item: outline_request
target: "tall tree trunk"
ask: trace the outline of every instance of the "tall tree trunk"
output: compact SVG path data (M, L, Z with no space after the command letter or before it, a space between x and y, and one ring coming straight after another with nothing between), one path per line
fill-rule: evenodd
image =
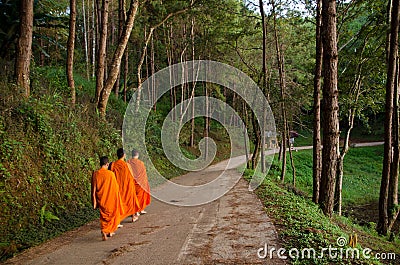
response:
M392 135L393 141L393 160L391 164L391 172L389 184L388 203L388 231L391 231L394 224L399 214L398 201L398 189L399 167L400 158L399 153L399 99L399 63L399 58L397 58L397 62L396 81L394 88L394 95L393 118L393 125L392 127L393 131Z
M96 19L96 4L95 4L97 0L93 0L92 5L92 78L96 77L95 76L96 65L97 43L98 43L96 40L98 35L97 32L97 27L95 23Z
M313 202L318 203L319 201L320 184L321 174L322 161L321 156L321 124L320 120L321 114L320 100L321 86L321 82L323 51L322 40L321 35L322 21L321 16L322 0L317 0L316 31L316 59L314 81L314 102L313 141Z
M263 0L259 0L259 5L262 21L262 29L263 33L262 46L262 90L265 96L266 93L267 87L267 78L266 57L266 36L267 32L265 18L265 14L263 4ZM266 114L266 110L265 101L263 101L263 115L261 124L262 128L261 133L261 173L265 173L266 170L265 165L265 132Z
M193 147L194 147L194 140L195 120L195 103L193 99L192 101L192 112L191 127L190 146ZM195 59L195 38L194 40L195 35L194 30L195 24L194 17L192 17L191 22L191 34L192 54L192 61L196 60ZM193 83L192 84L193 88L192 93L192 98L194 98L195 94L195 88L196 82L195 82ZM195 70L193 66L192 69L192 80L196 80L194 78L195 74Z
M124 53L124 76L123 91L123 95L124 101L126 104L127 100L127 80L128 76L129 60L127 49L126 49Z
M288 133L287 122L285 102L286 98L285 96L286 92L286 81L284 63L284 57L281 51L280 46L278 34L276 26L276 14L275 3L276 2L272 1L273 17L274 22L273 24L274 32L275 46L278 66L279 78L280 89L281 101L281 107L283 124L282 133L282 147L281 145L282 151L282 161L281 180L283 184L286 172L286 144L288 140ZM290 144L289 147L290 149Z
M126 18L125 5L125 0L118 0L118 39L120 39L122 35L123 29L125 22ZM119 94L120 84L120 79L121 71L119 71L117 75L117 77L116 81L114 85L114 92L117 98L118 98Z
M151 48L150 57L151 79L151 94L150 92L151 97L151 101L154 105L153 106L153 110L156 111L156 105L157 107L156 100L156 92L155 75L154 77L155 71L155 59L154 40L154 34L151 39Z
M101 23L101 28L99 42L99 46L97 54L97 59L96 82L96 86L95 101L98 105L100 102L100 95L103 89L104 82L105 76L106 54L107 41L108 19L109 0L102 0Z
M69 30L69 34L67 46L67 55L66 70L68 86L70 87L71 95L71 103L74 105L76 101L76 95L74 78L73 74L74 58L75 43L76 25L76 0L70 0L70 13Z
M323 90L323 99L322 103L324 120L323 127L322 169L321 176L320 205L323 211L327 216L331 217L333 212L337 161L339 142L338 92L337 83L337 70L338 58L337 43L336 20L336 0L323 0L322 5L322 19L323 29L322 33L323 45L323 75L324 79Z
M20 15L20 32L17 45L17 50L15 68L16 82L18 86L24 90L25 97L30 97L30 64L32 52L32 45L33 23L33 6L34 0L21 0Z
M86 71L86 76L89 81L89 64L88 45L88 25L86 15L85 0L82 0L82 4L83 22L84 31L83 33L84 47L85 53Z
M123 54L125 50L133 27L135 18L139 5L139 1L135 0L130 2L131 4L127 16L126 22L123 29L123 32L119 40L118 45L114 53L113 60L112 58L111 68L109 72L109 76L106 81L105 85L101 93L99 102L98 107L100 114L104 119L106 114L106 109L109 97L119 72Z
M205 124L203 137L206 138L205 143L205 155L204 159L207 160L208 156L208 149L209 145L208 144L208 140L210 128L210 118L206 116L209 112L209 107L208 86L207 84L209 83L205 83L205 112L206 114L204 118Z
M378 233L385 235L389 232L388 202L391 171L392 153L392 138L393 112L394 90L396 78L396 65L398 54L398 41L399 19L399 0L393 0L392 3L391 14L390 37L389 50L388 67L386 87L385 113L384 134L385 136L383 166L379 202L379 217L377 225L377 229Z

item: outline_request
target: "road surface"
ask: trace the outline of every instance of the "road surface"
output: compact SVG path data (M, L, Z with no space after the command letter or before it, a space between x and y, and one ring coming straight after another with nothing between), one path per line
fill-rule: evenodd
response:
M101 240L99 220L87 224L75 230L66 233L41 245L32 248L7 261L6 264L67 264L195 264L285 264L280 259L260 259L257 254L258 250L267 244L272 247L279 248L279 240L274 226L265 212L262 204L255 194L248 191L248 183L241 178L230 191L220 198L204 205L192 207L178 207L153 199L151 205L145 210L149 213L141 216L137 222L131 223L129 217L121 223L125 226L119 229L113 237L106 241ZM206 183L216 178L226 168L225 177L235 179L239 173L235 168L244 162L243 157L238 159L226 169L227 161L222 162L200 171L174 178L174 182L186 185L197 185ZM175 194L176 200L184 200L186 195Z

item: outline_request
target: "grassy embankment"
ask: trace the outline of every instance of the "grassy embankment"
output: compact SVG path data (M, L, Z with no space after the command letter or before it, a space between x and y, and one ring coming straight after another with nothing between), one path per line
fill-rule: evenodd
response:
M355 232L358 236L358 249L371 248L374 252L396 253L397 260L382 262L389 264L398 264L400 257L400 240L398 235L391 241L386 237L379 236L375 230L377 215L377 201L379 197L380 178L382 167L382 158L383 146L376 147L353 148L345 158L343 192L344 216L334 216L331 220L323 215L318 206L311 202L312 190L312 150L293 152L296 169L296 189L291 183L292 173L288 159L287 176L288 184L282 185L279 180L280 168L276 158L263 184L256 192L264 203L268 214L273 218L278 229L282 244L287 249L295 247L299 249L312 247L319 250L330 245L337 247L336 240L340 235L349 239L349 235ZM307 259L292 260L293 264L379 264L379 260L336 259L330 260L326 258L313 260ZM253 173L248 170L247 175Z
M91 172L97 168L99 156L108 155L111 160L116 160L115 150L121 146L121 126L127 104L111 95L107 113L107 122L102 121L96 113L94 105L91 101L94 93L94 82L75 74L77 93L77 104L73 109L69 102L69 88L67 87L64 69L45 67L32 70L32 95L28 100L15 93L15 85L5 82L1 83L0 88L1 97L0 106L0 209L0 262L25 249L38 244L99 217L97 212L91 208L89 193ZM163 154L160 138L162 115L157 114L150 117L146 135L150 135L147 144L151 147L149 151L154 164L161 173L168 178L182 174L182 170L173 166ZM219 129L210 136L220 138L219 150L228 150L217 154L219 160L227 156L229 151L223 130ZM182 150L188 157L197 152L197 147L187 148L188 133L182 137ZM196 121L196 144L202 135L202 118Z

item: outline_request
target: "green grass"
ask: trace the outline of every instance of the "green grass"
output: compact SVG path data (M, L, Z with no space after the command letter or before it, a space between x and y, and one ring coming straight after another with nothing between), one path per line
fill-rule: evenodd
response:
M299 249L312 247L318 250L329 245L336 246L335 240L340 236L344 236L348 239L350 234L354 233L358 234L358 248L371 248L375 252L397 253L397 260L400 256L400 240L397 236L393 242L389 242L388 238L377 235L374 222L367 222L362 226L351 216L347 217L334 215L332 219L327 218L321 211L318 206L311 201L312 189L312 150L293 152L297 173L296 188L300 190L294 193L291 184L282 185L279 180L280 172L280 166L276 158L262 186L257 189L257 194L263 202L267 213L273 219L283 246L287 249L295 247ZM345 166L343 189L344 208L377 200L379 196L380 176L382 168L382 146L351 149L345 159ZM380 264L378 260L330 260L326 258L313 260L305 259L291 260L292 264ZM286 178L286 183L291 183L292 177L289 163ZM248 176L252 175L252 171L246 170L245 175ZM388 262L384 264L397 264Z
M373 147L351 148L345 157L344 162L343 191L343 202L345 206L348 205L368 203L372 201L377 201L379 197L379 193L381 177L383 153L383 146L375 146ZM293 152L293 156L296 169L296 187L312 197L312 150L305 150L297 152ZM288 182L292 183L292 172L289 159L288 157L287 172L287 177ZM281 167L278 164L277 159L274 159L275 166Z

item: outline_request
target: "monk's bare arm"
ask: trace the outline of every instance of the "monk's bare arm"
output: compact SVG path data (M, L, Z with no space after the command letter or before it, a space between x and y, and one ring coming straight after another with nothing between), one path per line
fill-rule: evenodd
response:
M95 209L97 208L96 191L96 185L94 176L94 172L93 171L91 182L91 196L93 208Z

